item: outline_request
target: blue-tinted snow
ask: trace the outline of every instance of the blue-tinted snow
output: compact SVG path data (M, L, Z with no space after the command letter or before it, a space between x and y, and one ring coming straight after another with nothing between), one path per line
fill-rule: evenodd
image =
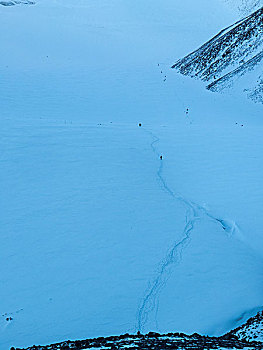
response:
M202 84L180 76L169 69L172 63L236 20L238 15L220 1L141 1L83 1L59 0L51 2L40 0L33 6L1 7L0 105L1 125L1 255L1 299L0 347L21 346L137 331L140 321L140 309L143 313L142 330L197 332L219 334L237 325L242 314L256 312L262 304L262 155L262 135L261 107L236 96L235 92L226 96L203 91ZM189 215L189 203L195 203L202 208L189 237L174 254L163 271L164 259L178 242L182 242ZM142 311L142 306L160 273L163 273L160 284ZM234 226L235 230L223 229L222 221L227 228ZM163 154L162 168L158 158Z

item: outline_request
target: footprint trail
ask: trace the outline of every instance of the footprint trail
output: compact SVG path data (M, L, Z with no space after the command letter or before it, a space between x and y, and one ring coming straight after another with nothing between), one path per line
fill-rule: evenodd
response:
M237 225L233 222L215 217L203 207L187 199L181 195L173 191L166 182L163 173L163 167L164 161L160 157L157 146L160 140L157 136L147 129L143 128L142 130L149 135L152 139L150 146L153 152L159 159L159 167L157 171L157 174L160 186L164 191L176 201L183 203L186 209L185 220L185 225L182 234L181 240L175 241L171 247L169 248L167 253L163 260L161 261L157 270L156 277L150 283L139 306L137 313L137 323L136 327L138 331L142 332L144 329L151 313L155 311L155 321L157 326L157 317L159 301L158 301L161 290L165 287L167 281L172 272L172 268L175 264L179 264L182 259L182 255L183 251L190 242L192 233L196 222L200 220L208 219L220 225L224 232L231 236L238 230Z

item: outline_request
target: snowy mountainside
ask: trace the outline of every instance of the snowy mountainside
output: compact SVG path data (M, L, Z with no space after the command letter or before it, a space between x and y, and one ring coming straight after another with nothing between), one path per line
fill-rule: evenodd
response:
M249 317L262 308L263 254L262 245L262 200L263 196L262 113L261 106L244 99L209 93L199 81L176 74L169 68L175 57L181 57L229 24L236 22L238 16L221 0L153 0L124 1L120 0L56 0L52 1L37 1L37 6L1 6L0 105L0 138L1 228L0 349L55 343L70 339L82 339L141 331L198 333L202 335L219 336L240 325L240 315L247 313Z
M262 70L263 48L263 7L231 26L226 28L198 49L175 63L172 67L176 69L181 73L192 77L199 78L208 83L207 88L212 91L221 91L228 87L232 86L238 78L248 74L251 80L245 82L244 88L250 89L250 97L258 101L262 101L262 81L261 74ZM255 70L253 80L248 73Z

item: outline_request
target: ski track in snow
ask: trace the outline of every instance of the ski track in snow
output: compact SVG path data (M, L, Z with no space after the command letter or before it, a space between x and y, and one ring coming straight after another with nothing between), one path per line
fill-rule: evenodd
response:
M207 211L207 209L193 202L188 200L181 195L173 191L166 182L163 173L163 166L164 160L160 158L160 154L156 146L160 140L157 136L147 129L143 128L146 133L150 135L153 140L150 145L154 154L158 156L160 164L157 173L158 178L162 189L175 200L183 203L186 208L185 225L182 235L182 239L174 242L174 244L169 248L167 253L163 260L160 263L158 268L156 277L150 283L140 304L137 313L137 331L143 331L148 320L150 313L155 311L155 323L158 330L157 316L159 307L159 296L161 291L165 286L168 279L172 272L172 265L181 263L183 251L191 241L191 234L194 228L196 221L203 219L207 219L211 220L217 224L220 224L225 233L227 233L229 237L236 233L239 235L239 230L235 222L223 219L217 218Z

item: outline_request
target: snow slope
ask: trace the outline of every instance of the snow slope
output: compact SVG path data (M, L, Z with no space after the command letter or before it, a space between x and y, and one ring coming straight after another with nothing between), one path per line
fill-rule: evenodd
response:
M1 131L1 229L0 348L4 350L11 346L22 347L74 339L150 330L196 332L213 335L221 334L241 324L240 315L253 316L262 306L262 151L262 129L261 106L250 103L237 94L220 96L203 90L201 83L176 74L170 67L175 57L182 57L221 29L235 22L239 15L220 0L184 1L163 0L109 1L40 0L33 6L4 6L0 8L2 53L0 57Z

